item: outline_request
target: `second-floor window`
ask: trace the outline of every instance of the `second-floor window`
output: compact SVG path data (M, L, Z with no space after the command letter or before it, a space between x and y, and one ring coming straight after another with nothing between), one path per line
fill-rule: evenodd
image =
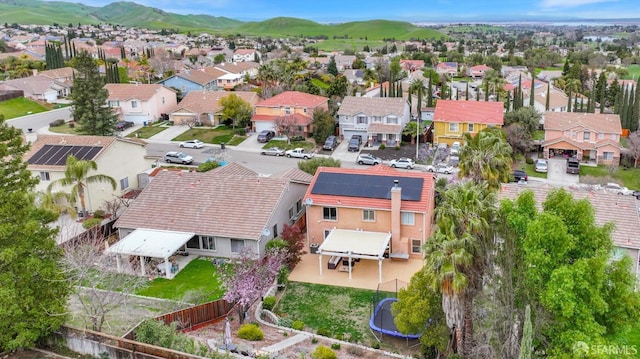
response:
M449 132L458 132L459 126L459 124L457 123L449 123Z
M468 132L472 132L471 133L475 132L474 125L475 124L469 123L468 126Z
M135 108L134 109L138 107L138 102L136 101L131 101L131 108Z
M118 107L120 106L119 101L120 100L112 100L110 101L109 102L109 107Z
M333 207L324 207L323 210L323 219L325 220L329 220L336 221L337 219L337 208Z
M120 180L120 184L121 190L124 190L128 188L129 187L128 178L129 177L125 177Z
M415 223L415 218L414 213L410 212L401 212L401 224L406 225L414 225Z
M374 210L366 209L364 210L363 211L363 221L375 221L375 214Z
M365 116L357 116L356 121L357 124L367 124L367 117Z
M610 136L610 139L615 141L616 139L617 141L617 135L612 133Z
M50 181L50 173L48 172L40 172L40 180L43 181Z
M398 124L398 118L396 117L387 117L386 122L388 124Z
M583 140L590 140L590 132L586 132L586 130L583 134Z
M285 107L285 113L286 115L290 115L291 113L291 108L289 107Z

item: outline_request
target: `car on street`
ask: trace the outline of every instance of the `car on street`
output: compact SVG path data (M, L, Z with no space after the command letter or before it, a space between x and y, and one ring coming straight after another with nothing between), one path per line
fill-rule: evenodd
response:
M134 122L128 121L121 121L116 123L116 128L118 131L122 131L135 125Z
M289 158L298 158L309 159L315 156L314 155L313 153L305 152L307 151L303 148L296 148L294 149L285 151L285 155Z
M395 159L389 162L389 166L393 167L394 168L399 168L412 169L416 166L411 158L405 158L403 157L396 160L397 159Z
M364 153L366 154L362 154L358 155L356 162L361 165L378 165L382 163L382 159L378 157L368 154Z
M164 157L165 162L169 163L173 163L190 164L193 162L193 157L177 151L173 151L166 153Z
M448 174L452 174L454 171L454 167L450 165L444 164L438 164L436 165L429 165L426 167L426 171L436 173Z
M640 200L640 191L635 191L631 194L638 200Z
M274 136L275 138L275 132L271 130L264 130L260 132L257 137L257 141L263 143L269 142Z
M627 188L616 183L608 183L603 187L606 191L620 195L633 195L634 191Z
M179 145L179 147L184 148L194 148L199 149L203 147L204 147L204 143L201 141L196 139L194 140L190 140L182 142Z
M548 161L545 159L537 159L535 163L535 171L538 172L543 173L547 173L548 169Z
M272 148L264 149L261 152L262 155L275 156L284 156L285 154L285 150L277 147L270 147Z
M524 182L528 181L528 176L525 171L521 170L514 170L512 173L513 182L517 182L524 181Z
M338 144L338 141L336 136L332 135L332 136L327 137L323 146L323 150L332 150L336 148Z

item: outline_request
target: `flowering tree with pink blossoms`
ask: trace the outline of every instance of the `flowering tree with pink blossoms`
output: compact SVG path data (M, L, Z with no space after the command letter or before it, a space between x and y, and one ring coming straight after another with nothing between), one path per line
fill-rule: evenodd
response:
M224 299L229 302L237 305L240 323L244 322L245 316L251 304L261 297L265 292L273 283L277 274L284 263L285 253L279 250L270 250L264 258L255 258L255 255L250 247L245 247L240 252L238 258L229 264L220 268L219 275L226 292Z

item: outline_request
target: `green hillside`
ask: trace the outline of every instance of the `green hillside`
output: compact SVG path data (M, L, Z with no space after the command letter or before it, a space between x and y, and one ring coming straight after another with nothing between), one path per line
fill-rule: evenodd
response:
M49 2L33 0L0 0L0 23L7 23L50 25L54 23L66 24L70 23L97 24L102 21L90 14L97 9L86 5L64 2Z

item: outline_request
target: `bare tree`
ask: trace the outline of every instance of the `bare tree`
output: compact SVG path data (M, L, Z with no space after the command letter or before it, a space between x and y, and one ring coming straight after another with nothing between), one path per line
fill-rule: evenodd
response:
M74 295L78 301L84 313L83 318L85 326L99 332L107 322L107 315L116 309L127 304L127 299L146 283L146 278L131 275L115 273L115 258L105 253L106 245L99 226L87 231L64 244L64 255L62 263L68 279L74 288Z
M193 136L193 128L202 124L201 123L199 116L195 115L187 118L183 121L183 124L187 125L189 127L191 135Z
M628 140L630 153L634 160L634 168L637 168L640 162L640 132L634 132L629 135Z
M282 116L274 119L274 124L277 132L286 136L289 144L291 142L291 138L297 126L295 122L295 118L292 116Z

